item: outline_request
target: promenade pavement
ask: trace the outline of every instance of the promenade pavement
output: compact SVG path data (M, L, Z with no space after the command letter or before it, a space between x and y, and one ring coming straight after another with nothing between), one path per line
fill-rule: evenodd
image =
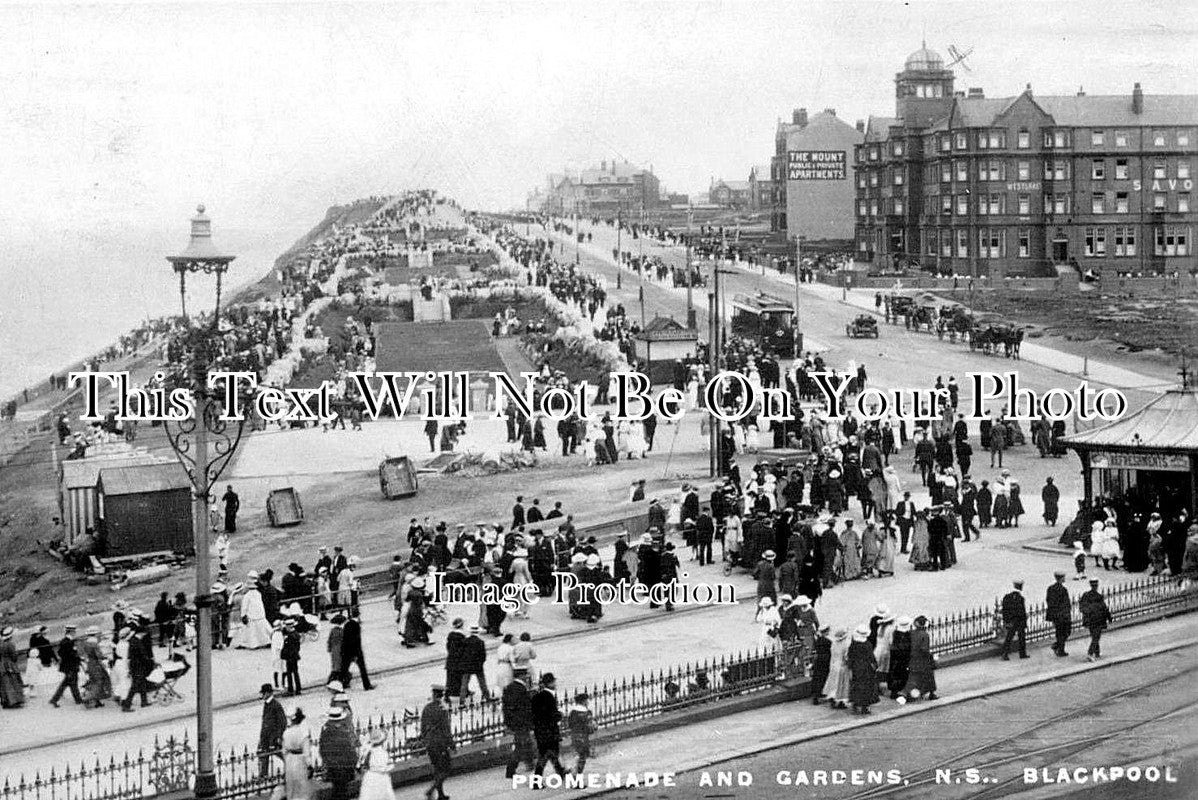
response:
M1076 630L1065 659L1055 658L1046 644L1028 648L1032 659L1003 662L993 657L937 670L938 699L901 705L884 697L867 718L800 700L771 710L751 710L596 747L586 766L587 773L679 773L822 737L838 735L852 752L869 751L871 726L897 718L912 717L913 729L918 731L918 714L954 703L974 704L982 714L988 697L1028 685L1053 681L1070 675L1084 675L1095 681L1103 680L1103 668L1170 649L1198 643L1191 617L1185 615L1157 622L1113 630L1102 636L1104 659L1092 664L1083 658L1088 634ZM450 777L444 789L458 800L490 797L499 792L512 798L540 796L523 784L516 789L498 767ZM398 788L397 800L414 800L422 795L427 783ZM597 792L557 789L552 796L574 800ZM645 793L682 793L686 789L645 789ZM575 757L565 745L562 762L572 766ZM796 769L811 765L795 764Z

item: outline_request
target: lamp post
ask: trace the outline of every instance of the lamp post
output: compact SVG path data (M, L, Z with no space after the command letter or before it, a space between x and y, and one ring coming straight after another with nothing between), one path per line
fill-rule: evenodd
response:
M212 660L213 637L208 506L211 490L239 444L245 423L220 420L223 411L209 385L209 370L219 343L219 324L222 278L235 256L220 252L211 240L211 223L201 204L191 222L191 239L186 249L179 255L166 257L179 277L182 307L190 360L182 374L175 376L191 389L195 402L195 415L187 419L164 423L169 443L189 477L193 490L193 530L196 564L196 687L197 755L194 793L198 800L213 798L217 793L213 745ZM201 273L216 276L216 301L210 325L198 320L193 327L186 311L186 278L189 273Z
M686 261L685 265L687 284L687 327L691 330L696 329L696 314L693 301L693 284L691 258L691 233L693 217L693 207L688 207L687 216Z
M801 246L804 236L795 234L795 270L794 319L792 335L793 343L793 358L797 361L800 356L801 345L800 336L800 295L799 288L801 269Z
M618 289L622 288L622 269L621 265L622 257L621 245L622 205L622 201L618 201L616 223L617 231L616 265L617 269L616 276L617 281L616 285Z

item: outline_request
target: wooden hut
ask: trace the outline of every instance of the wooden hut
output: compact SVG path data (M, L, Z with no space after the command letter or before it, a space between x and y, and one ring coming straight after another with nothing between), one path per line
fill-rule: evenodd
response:
M178 463L164 463L114 467L101 470L98 482L100 528L105 544L105 555L110 557L162 551L190 553L194 550L190 479Z

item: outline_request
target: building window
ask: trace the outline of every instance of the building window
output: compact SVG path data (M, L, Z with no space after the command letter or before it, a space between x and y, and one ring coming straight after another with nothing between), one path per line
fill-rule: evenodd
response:
M965 150L967 147L967 138L964 132L955 134L955 149L960 150Z
M1127 159L1117 159L1115 166L1115 178L1118 180L1127 180L1129 175L1128 163Z
M1103 130L1091 130L1091 145L1095 147L1100 147L1104 145L1105 134Z
M1190 161L1179 161L1177 165L1177 177L1180 179L1188 179L1191 177L1190 168Z
M1105 161L1101 159L1095 159L1092 163L1092 180L1105 180Z
M873 161L877 161L879 158L879 148L875 146L870 148L869 153L869 160Z
M1115 132L1115 147L1125 147L1129 146L1129 132L1121 130Z
M1050 160L1044 161L1044 176L1045 180L1063 180L1068 179L1068 171L1069 162L1062 160Z
M952 196L946 194L941 197L941 213L946 214L952 214Z
M997 215L1005 213L1005 194L1001 193L991 193L985 200L990 215Z
M1114 242L1115 248L1114 255L1117 257L1132 257L1136 255L1136 243L1135 228L1131 226L1122 227L1115 227L1114 236Z
M1159 147L1164 147L1166 144L1166 135L1164 130L1153 130L1153 145Z
M1049 148L1065 148L1069 146L1069 131L1065 129L1057 129L1055 130L1045 130L1043 138L1044 147Z
M1030 132L1026 129L1019 129L1017 136L1017 147L1020 149L1026 149L1030 148Z
M865 217L867 213L867 203L864 201L859 201L858 206L858 216Z
M1153 209L1156 211L1162 211L1166 210L1167 202L1167 195L1163 193L1155 193L1153 197Z
M1026 194L1020 194L1018 197L1018 215L1030 215L1030 195Z
M1176 225L1166 225L1155 228L1155 242L1154 253L1158 256L1188 256L1190 252L1189 243L1190 231L1188 227Z
M1189 146L1190 142L1190 138L1189 131L1183 131L1177 131L1177 142L1178 146L1185 147Z
M1105 213L1105 197L1104 193L1099 192L1097 193L1092 193L1091 204L1091 213L1096 214L1100 214Z
M1000 258L1005 255L1005 230L1000 228L981 228L979 232L979 257L989 259Z
M941 166L941 182L950 182L952 179L952 171L951 164L945 161Z
M895 169L893 176L893 185L903 185L904 181L904 171L901 169Z
M878 187L878 175L877 171L871 171L869 178L869 182L871 187Z
M1044 213L1049 214L1065 214L1069 213L1069 195L1064 193L1056 194L1044 194Z
M968 229L957 229L957 258L968 258Z
M956 213L960 216L968 216L968 195L958 195L956 201Z
M1030 258L1030 229L1021 227L1018 231L1018 258Z
M925 230L923 235L924 241L926 244L925 251L928 256L936 256L938 237L934 230Z
M902 215L904 212L904 204L902 198L895 198L893 201L893 214L898 215Z
M940 150L943 152L947 152L951 151L951 139L949 135L945 134L940 137Z
M967 162L963 161L954 161L956 176L956 180L962 182L968 182L968 177Z
M876 217L878 214L878 200L875 199L870 201L870 216Z
M1017 176L1019 181L1026 181L1030 180L1030 162L1026 161L1019 161L1017 164Z
M1105 228L1085 228L1085 240L1084 253L1086 257L1100 258L1105 256L1106 233Z
M857 183L859 188L866 188L866 177L863 171L858 174L858 179Z
M863 239L858 242L858 250L861 252L868 252L867 240Z
M978 162L978 179L982 181L996 181L1004 179L1005 165L1001 160L983 160Z
M943 230L940 235L940 252L943 257L952 257L952 232L949 230Z
M1157 180L1167 179L1167 165L1165 160L1161 159L1154 160L1153 173L1153 178Z
M1177 211L1180 213L1188 213L1190 210L1190 195L1187 193L1179 193L1177 199Z
M1126 214L1130 212L1129 201L1129 194L1126 192L1117 192L1115 198L1115 213Z
M989 145L990 149L1004 149L1006 146L1005 130L989 130Z

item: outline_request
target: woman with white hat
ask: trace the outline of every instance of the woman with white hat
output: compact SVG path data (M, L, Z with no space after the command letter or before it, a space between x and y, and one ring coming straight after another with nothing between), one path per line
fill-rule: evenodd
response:
M391 779L391 760L386 747L386 733L381 729L374 729L368 735L369 747L362 759L363 772L361 779L358 800L394 800L395 795Z
M519 546L512 553L512 560L510 566L510 583L520 586L534 583L529 564L529 552L524 546ZM528 604L520 600L516 611L511 614L512 618L528 619Z
M282 744L284 763L284 783L286 800L308 800L312 796L310 774L312 763L310 740L310 733L304 725L305 717L303 710L297 708L290 718L288 726L283 733Z
M754 622L759 626L759 635L758 648L763 652L770 652L778 648L779 638L779 628L781 624L781 618L772 598L764 595L759 600Z
M830 665L827 678L824 684L824 696L833 708L846 708L848 701L851 675L847 665L847 657L849 646L849 632L845 629L841 628L836 630L832 638Z
M913 623L911 617L901 616L895 622L894 629L889 648L889 671L887 677L887 686L891 700L897 699L905 686L908 679L911 653L911 634Z
M100 631L98 627L93 625L86 630L86 638L79 648L80 655L87 678L82 690L87 708L98 708L103 705L103 701L112 697L112 684L105 662L105 658L99 642Z
M127 694L131 681L128 664L129 652L129 640L132 633L132 627L125 626L118 632L117 639L114 645L110 673L113 689L116 697L122 697Z
M876 681L880 683L886 682L889 676L892 641L895 631L895 616L893 612L887 611L879 618L875 635L874 656L877 663L877 670Z
M854 713L869 714L869 706L879 702L878 684L878 665L869 642L869 625L863 624L855 628L847 653L847 661L850 678L849 700Z
M266 618L265 606L257 583L259 576L256 571L250 571L247 575L247 587L240 604L241 627L234 638L234 646L240 649L257 649L269 647L272 633L272 627Z
M428 645L432 644L428 634L431 629L424 617L425 604L425 577L419 576L412 579L405 597L404 607L401 613L403 619L402 636L404 646L410 648L414 647L418 644Z

